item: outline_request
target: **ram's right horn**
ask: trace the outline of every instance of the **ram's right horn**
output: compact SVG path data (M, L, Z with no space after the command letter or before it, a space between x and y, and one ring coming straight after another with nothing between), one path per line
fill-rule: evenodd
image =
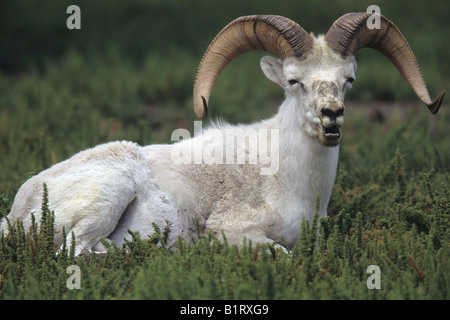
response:
M406 40L397 27L384 16L380 15L380 28L369 29L367 26L367 19L373 14L369 13L348 13L337 19L326 34L326 39L329 46L343 57L354 54L360 49L366 47L372 48L380 52L390 60L400 72L413 89L417 95L433 114L437 114L446 91L442 91L440 95L432 102L418 64L412 51Z

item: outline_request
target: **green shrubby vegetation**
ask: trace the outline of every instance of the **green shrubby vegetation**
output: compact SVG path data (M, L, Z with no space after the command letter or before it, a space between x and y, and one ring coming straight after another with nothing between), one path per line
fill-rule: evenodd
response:
M13 226L9 235L0 237L0 299L450 299L450 252L448 171L450 162L448 127L450 115L445 101L437 116L431 116L393 66L377 53L364 50L359 54L357 79L348 95L338 171L327 217L302 224L302 235L290 253L274 247L245 242L240 249L209 234L178 242L174 249L165 246L168 231L155 227L155 236L144 240L137 233L124 248L108 244L108 253L75 258L68 242L57 255L53 247L53 216L43 185L43 218L26 231L21 224ZM363 11L371 3L358 1L334 1L332 6L320 1L303 2L281 1L138 1L73 1L82 8L82 30L70 31L65 28L66 2L48 0L39 2L6 0L0 4L1 37L0 64L0 218L7 215L19 186L33 175L81 150L109 141L127 139L141 144L170 143L170 133L176 128L193 129L192 88L196 69L205 48L221 27L237 16L258 13L282 14L296 20L308 31L325 32L336 18L347 11ZM395 22L411 44L433 97L449 84L448 43L448 2L380 1L381 12ZM236 59L219 78L210 101L212 118L218 116L232 122L250 122L271 116L282 99L282 90L263 77L258 61L265 53L253 52ZM369 290L366 285L369 265L378 265L381 272L381 289ZM79 266L81 271L81 289L69 289L66 284L69 265ZM424 16L432 17L425 23L420 18Z
M57 255L53 247L53 213L48 209L47 196L44 188L41 228L34 223L28 233L20 223L13 227L10 234L0 238L0 264L1 284L0 297L26 299L448 299L450 283L449 191L444 184L439 188L432 188L430 174L423 174L421 184L416 188L415 204L395 202L385 208L381 214L376 216L363 204L360 197L342 194L342 208L337 215L318 219L317 214L312 222L304 221L302 225L302 235L291 252L287 253L275 247L244 242L242 247L231 246L210 234L199 234L198 239L189 241L179 240L173 249L165 245L169 229L161 230L155 225L155 234L149 239L143 239L136 233L132 233L133 239L121 248L107 243L108 253L75 258L66 243ZM366 281L369 276L366 272L369 265L378 265L381 271L381 289L368 290ZM81 289L68 289L66 268L74 264L81 268ZM394 165L390 173L394 178L392 182L384 184L384 197L402 193L397 184L400 177Z

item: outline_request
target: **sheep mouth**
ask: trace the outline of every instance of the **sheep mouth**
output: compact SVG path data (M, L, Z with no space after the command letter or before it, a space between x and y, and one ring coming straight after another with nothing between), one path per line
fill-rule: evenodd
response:
M337 126L333 126L331 127L324 127L324 133L325 137L333 138L338 137L340 137L341 133L340 134L340 130Z
M339 144L341 140L342 137L340 129L336 126L332 126L330 127L322 127L322 131L320 137L320 141L323 145L328 146L335 146Z

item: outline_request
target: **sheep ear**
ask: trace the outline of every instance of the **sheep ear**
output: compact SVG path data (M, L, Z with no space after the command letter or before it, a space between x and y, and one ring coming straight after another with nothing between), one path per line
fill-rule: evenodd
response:
M281 61L271 56L266 56L262 58L260 62L261 68L264 73L268 79L278 84L283 87L285 82L284 77L282 65Z

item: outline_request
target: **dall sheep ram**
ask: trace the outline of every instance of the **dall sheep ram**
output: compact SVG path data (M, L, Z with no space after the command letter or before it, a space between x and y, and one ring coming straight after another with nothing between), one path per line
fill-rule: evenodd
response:
M228 243L241 244L244 237L256 244L283 240L290 248L299 237L303 218L311 219L319 196L319 216L325 216L335 178L344 117L344 95L352 86L357 68L354 55L361 48L370 47L382 53L399 71L431 113L435 114L441 105L444 91L432 102L415 58L406 40L392 22L380 15L380 28L367 28L368 13L348 13L336 20L327 33L316 37L308 33L292 20L281 16L261 15L239 17L228 24L212 41L198 67L194 85L194 106L197 117L203 120L207 115L209 98L215 81L227 64L240 55L253 50L264 50L278 57L267 56L261 59L261 68L266 76L285 90L285 100L273 118L249 125L216 124L190 139L185 139L172 145L153 145L142 147L130 142L112 142L83 151L29 179L18 191L8 218L10 224L21 219L26 229L30 226L32 213L39 222L44 182L48 186L49 207L55 214L55 229L61 231L64 227L67 235L76 234L76 252L102 250L101 237L109 239L120 245L130 236L127 230L138 231L143 238L154 233L152 222L162 227L171 224L170 245L180 236L187 237L198 228L226 236ZM196 161L196 152L200 148L201 156L210 155L209 161ZM237 158L243 155L248 158L255 156L252 163L240 163ZM55 245L62 245L62 232L55 234ZM244 137L245 143L234 143L249 132L257 132L254 136ZM2 230L8 232L7 222L3 222ZM230 131L235 135L230 139L224 139ZM177 155L185 152L182 162ZM225 163L224 159L235 161Z

